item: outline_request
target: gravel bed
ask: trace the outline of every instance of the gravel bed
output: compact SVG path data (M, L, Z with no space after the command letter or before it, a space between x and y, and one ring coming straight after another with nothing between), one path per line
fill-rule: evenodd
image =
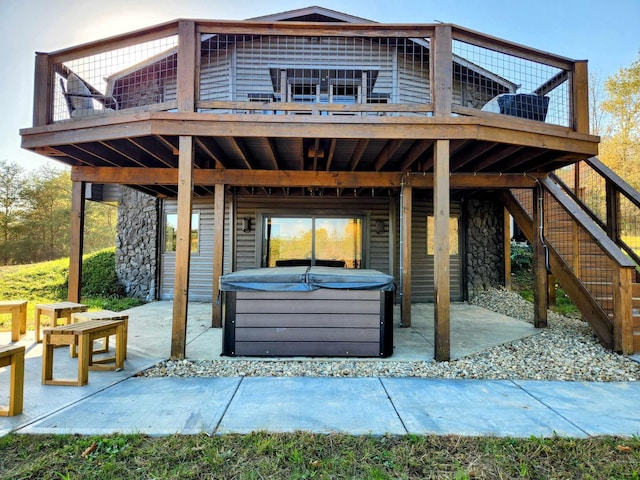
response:
M447 362L421 361L308 359L304 360L196 360L164 361L138 375L150 377L167 376L180 377L269 376L380 377L465 378L480 379L562 380L567 381L640 381L640 364L627 357L605 350L597 341L586 322L579 319L565 317L550 311L548 315L548 327L535 335L491 348L478 353ZM533 305L514 292L503 290L491 290L473 299L471 303L496 312L533 323Z

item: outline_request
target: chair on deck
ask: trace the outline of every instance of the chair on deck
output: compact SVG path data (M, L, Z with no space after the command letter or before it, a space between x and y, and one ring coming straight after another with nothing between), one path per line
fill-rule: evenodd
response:
M61 89L66 101L71 118L79 118L118 110L118 104L115 98L103 95L98 92L93 92L79 76L72 72L67 76L66 87L62 78L60 80ZM105 108L96 108L94 100L101 104Z

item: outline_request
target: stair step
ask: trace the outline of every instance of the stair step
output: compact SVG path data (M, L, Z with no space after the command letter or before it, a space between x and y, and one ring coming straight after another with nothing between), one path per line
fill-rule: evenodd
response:
M640 283L632 283L632 296L635 300L636 298L640 299Z

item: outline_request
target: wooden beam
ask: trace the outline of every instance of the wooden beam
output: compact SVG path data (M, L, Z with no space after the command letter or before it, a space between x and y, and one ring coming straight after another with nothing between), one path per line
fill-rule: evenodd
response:
M196 145L209 157L215 162L217 168L225 168L225 154L222 150L217 144L213 138L201 137L203 138L196 138L195 141Z
M195 22L186 20L181 20L178 25L177 80L177 90L178 112L194 112L195 108L196 90L196 33Z
M337 141L334 137L330 141L329 151L328 152L326 161L325 168L326 171L330 171L331 167L331 166L335 152Z
M473 165L475 172L480 172L492 166L497 164L499 162L523 149L523 147L516 145L501 145L492 152L493 153L482 160Z
M274 170L279 170L280 168L279 153L274 139L270 137L266 138L269 154L270 152L270 159Z
M129 138L128 140L149 157L154 159L161 165L171 168L176 168L178 165L177 159L173 154L173 153L163 148L158 148L158 142L157 140L158 136L152 137L143 137Z
M434 266L434 296L435 300L434 313L434 357L436 361L450 361L450 258L449 251L450 241L449 237L450 199L449 176L449 140L439 140L435 142L434 155L435 159L434 166Z
M433 145L434 141L432 140L416 140L413 144L405 154L404 156L400 161L400 165L399 170L404 171L409 170L418 158Z
M402 181L403 172L372 172L312 171L272 170L199 169L194 172L194 184L199 185L213 185L220 183L230 186L263 187L293 187L344 188L400 188ZM132 185L178 185L178 169L158 168L129 168L74 166L71 172L71 180L97 183ZM504 188L533 188L536 184L536 178L543 178L547 175L532 173L526 176L521 174L451 174L449 181L451 188L461 189ZM411 176L411 184L418 188L434 188L434 175L430 173L419 173Z
M450 167L452 172L453 172L459 169L473 161L477 158L485 154L497 146L495 145L497 144L484 142L476 142L471 148L467 148L456 154L454 158L453 154ZM478 171L481 169L476 169L474 170Z
M548 281L545 246L543 244L543 230L542 221L544 209L544 192L536 187L533 191L533 259L532 263L534 278L534 328L543 328L547 327L548 296Z
M412 187L410 181L410 177L406 177L402 183L401 192L401 217L400 234L401 238L400 242L400 257L401 265L400 269L401 281L401 327L410 327L411 325L411 260L411 247L412 237L411 233L412 221Z
M190 261L191 241L191 226L193 187L193 160L194 148L193 137L181 136L179 140L180 151L179 156L178 203L176 252L174 286L172 335L171 350L171 359L184 359L186 352L186 329L187 317Z
M349 166L349 170L354 171L357 167L369 143L369 139L364 138L359 140L355 148L350 160Z
M213 263L213 281L212 314L212 327L217 328L222 326L222 302L220 298L219 280L223 273L224 257L224 228L225 206L225 185L216 183L214 195L214 240Z
M252 160L252 156L246 143L243 139L235 137L229 137L229 139L236 148L239 154L241 160L247 169L253 169Z
M434 36L432 40L433 46L431 52L433 56L432 69L431 75L433 80L432 99L434 106L434 117L450 117L452 112L451 108L453 99L453 91L452 87L453 79L452 29L450 25L443 24L435 26Z
M68 293L67 299L71 302L80 303L81 294L82 261L83 253L83 242L85 211L85 182L72 182L72 189L71 231L70 242Z
M389 140L385 145L375 160L374 165L374 171L381 171L402 144L404 140L398 139L393 140Z

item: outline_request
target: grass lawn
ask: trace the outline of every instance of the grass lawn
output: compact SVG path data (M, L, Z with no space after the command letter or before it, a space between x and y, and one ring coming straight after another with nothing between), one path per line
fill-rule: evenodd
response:
M578 439L556 438L502 439L489 437L473 438L449 436L357 437L342 435L314 435L305 433L269 434L259 432L250 435L149 437L141 435L115 435L102 437L10 435L0 439L0 479L79 479L299 479L497 479L501 478L546 479L640 479L640 438L602 438Z
M34 330L35 303L53 303L67 300L67 287L69 258L27 265L0 267L0 300L27 300L27 329ZM83 261L82 289L81 302L89 306L89 310L105 309L119 311L142 304L139 300L125 297L121 287L117 280L115 272L114 249L106 249L84 256ZM2 314L0 318L0 331L10 331L10 314Z

